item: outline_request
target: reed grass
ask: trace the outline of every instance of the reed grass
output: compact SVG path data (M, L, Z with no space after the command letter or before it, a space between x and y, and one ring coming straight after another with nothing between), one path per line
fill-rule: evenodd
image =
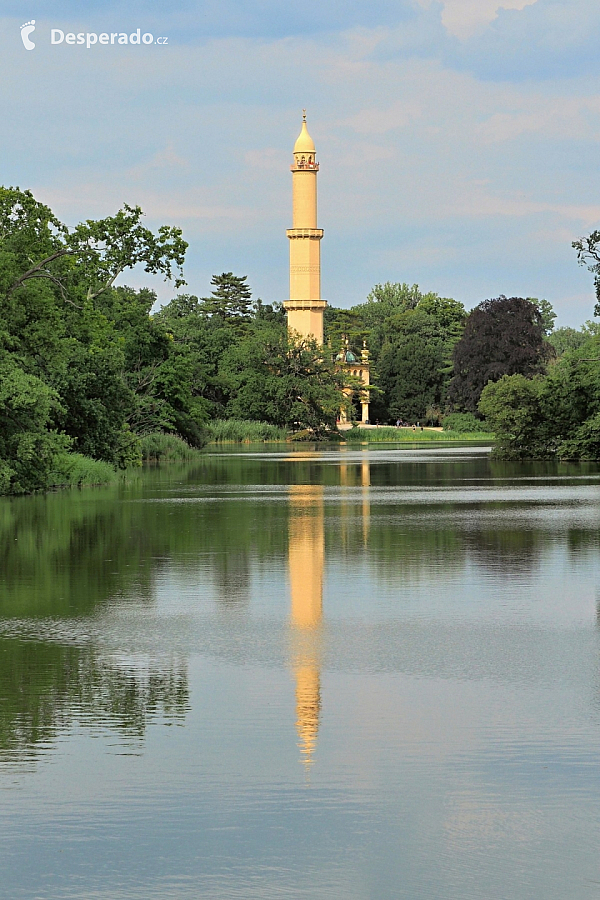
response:
M353 428L343 432L343 437L346 441L374 443L381 442L446 442L453 441L485 443L494 441L494 435L490 433L478 432L465 432L426 430L422 431L414 431L410 428L401 428L383 426L374 429Z
M251 443L274 442L286 442L289 433L283 428L264 422L229 419L227 420L213 420L207 423L206 427L209 434L209 440L214 443Z
M175 435L167 433L157 432L141 436L141 449L143 462L176 462L191 461L199 458L200 454L199 450L190 446L187 442Z
M121 476L109 463L90 458L78 453L70 453L66 452L58 454L55 458L52 472L48 475L48 487L62 487L88 485L100 485L113 483Z

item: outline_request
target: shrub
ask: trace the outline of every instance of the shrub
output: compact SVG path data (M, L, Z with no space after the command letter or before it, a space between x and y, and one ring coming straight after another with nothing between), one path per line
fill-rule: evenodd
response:
M444 416L442 420L442 426L445 431L450 431L464 433L489 432L489 425L484 421L477 418L471 413L463 412L461 413L454 413Z

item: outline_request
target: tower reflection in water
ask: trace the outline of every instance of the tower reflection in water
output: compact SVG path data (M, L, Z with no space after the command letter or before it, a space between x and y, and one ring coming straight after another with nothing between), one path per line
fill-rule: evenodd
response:
M294 485L289 487L289 569L291 600L291 662L295 680L296 710L296 726L302 759L307 769L311 766L317 741L321 708L321 681L323 605L323 590L325 559L324 513L324 489L322 485ZM368 542L370 509L370 464L364 461L358 464L340 465L340 484L342 491L340 500L341 544L347 548L349 533L355 530L357 513L360 518L362 544L365 548ZM360 496L355 494L360 486Z
M289 569L291 594L292 664L296 687L296 725L302 759L307 767L311 765L317 738L321 705L320 682L324 562L324 522L323 489L321 485L290 486L289 493L290 504L289 525Z

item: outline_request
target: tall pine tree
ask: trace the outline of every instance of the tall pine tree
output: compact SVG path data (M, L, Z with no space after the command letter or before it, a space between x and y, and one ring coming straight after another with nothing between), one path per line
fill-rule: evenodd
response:
M230 272L214 275L210 282L214 288L210 297L203 300L203 311L208 314L217 316L224 320L233 318L247 320L251 317L251 300L252 294L247 282L247 276L237 276Z

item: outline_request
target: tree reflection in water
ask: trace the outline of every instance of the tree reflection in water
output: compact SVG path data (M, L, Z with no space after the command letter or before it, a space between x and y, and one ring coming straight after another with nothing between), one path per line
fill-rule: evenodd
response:
M118 732L124 741L139 745L149 721L162 718L172 722L182 721L189 708L189 693L186 666L178 660L169 669L159 668L151 663L140 665L119 664L106 657L96 648L8 637L0 640L0 760L13 762L34 756L57 739L58 735L76 724L95 730L109 728Z

